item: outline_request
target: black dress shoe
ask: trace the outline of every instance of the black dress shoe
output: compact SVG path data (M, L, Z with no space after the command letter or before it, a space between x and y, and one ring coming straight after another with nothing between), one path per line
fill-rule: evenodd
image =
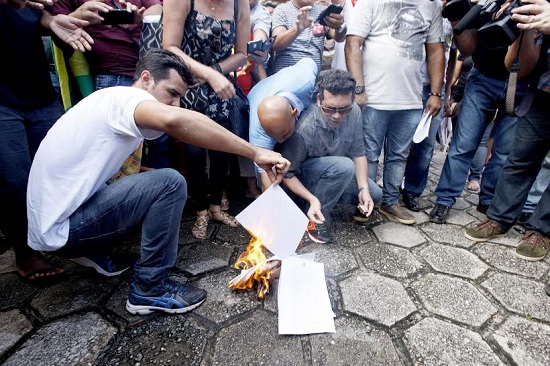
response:
M477 206L476 210L481 213L486 214L489 207L489 205L487 205L479 203Z
M448 215L450 210L450 207L445 206L441 204L436 204L434 208L432 210L429 215L429 218L430 222L438 224L444 224L447 220Z
M418 198L414 196L406 194L403 194L402 199L404 206L408 209L412 211L417 212L421 211L419 204Z

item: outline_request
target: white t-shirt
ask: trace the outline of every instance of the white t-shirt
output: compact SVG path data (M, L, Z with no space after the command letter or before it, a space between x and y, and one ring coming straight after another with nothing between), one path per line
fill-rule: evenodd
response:
M106 181L117 172L127 157L134 151L144 139L154 139L161 136L163 132L138 128L134 120L134 112L139 103L148 100L156 100L151 94L135 87L113 87L97 91L81 101L60 118L50 130L42 142L36 154L30 171L27 194L28 236L28 245L35 250L54 251L65 245L69 235L70 216L91 196L106 185Z
M368 97L367 105L376 109L389 110L422 109L422 82L420 71L425 58L425 43L439 43L443 41L442 30L441 1L419 0L358 0L353 10L348 27L347 35L356 35L366 38L363 48L363 72L365 80L365 87Z

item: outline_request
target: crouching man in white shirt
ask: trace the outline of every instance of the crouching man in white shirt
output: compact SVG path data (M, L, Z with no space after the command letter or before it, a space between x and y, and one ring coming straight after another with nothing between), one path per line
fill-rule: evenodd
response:
M179 57L168 51L157 49L148 52L137 64L133 85L129 87L113 87L95 92L68 111L51 129L38 149L30 173L27 196L27 207L29 224L28 243L31 248L70 258L83 257L99 272L109 275L118 273L105 261L104 253L109 253L113 245L130 232L141 229L141 255L134 267L134 278L127 303L127 310L134 314L147 314L155 310L181 314L198 306L206 299L206 291L170 279L169 274L176 261L180 220L187 196L186 182L179 173L171 169L160 169L132 175L119 174L119 170L127 158L139 148L144 139L156 139L165 132L179 140L203 147L241 155L251 159L269 173L272 180L278 183L291 164L278 154L251 145L199 113L179 108L181 97L193 82L189 70Z

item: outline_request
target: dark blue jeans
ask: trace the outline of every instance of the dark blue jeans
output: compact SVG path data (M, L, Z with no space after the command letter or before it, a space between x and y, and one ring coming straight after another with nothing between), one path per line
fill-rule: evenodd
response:
M430 165L432 158L438 130L443 118L443 114L445 95L443 94L441 98L441 109L439 114L432 118L428 135L424 140L417 144L413 143L408 157L405 172L405 180L404 193L415 197L419 197L425 189L427 183ZM425 107L431 91L431 85L426 85L423 89L423 106ZM445 85L442 89L445 90Z
M32 160L40 143L51 127L62 115L64 111L59 101L55 100L52 104L41 108L30 109L14 108L0 104L0 230L12 244L17 254L27 249L27 229L26 196L27 182Z
M332 211L337 203L358 205L358 190L357 181L355 178L355 167L353 161L349 157L335 156L325 156L327 157L309 158L302 162L300 175L298 177L301 183L314 195L318 198L321 204L321 208L326 224L331 222ZM382 189L370 178L368 182L370 195L376 205L379 203L382 197Z
M550 94L539 91L528 113L518 120L517 131L513 145L498 182L492 203L487 212L487 216L501 225L503 229L508 230L514 225L521 213L531 188L540 170L543 161L550 150ZM548 184L532 216L525 224L526 230L535 230L550 237L550 187Z
M462 192L467 178L470 165L488 125L492 120L497 109L499 110L493 130L494 142L491 157L484 171L479 198L481 204L490 205L500 173L512 146L515 135L517 118L505 114L505 101L508 81L486 76L473 67L468 79L459 113L458 120L435 194L437 198L436 203L449 207L453 205ZM518 82L517 99L521 100L526 86Z
M134 278L142 286L149 288L164 280L175 263L177 254L179 231L182 213L187 197L187 189L185 179L174 169L158 169L125 177L118 180L95 193L70 216L70 225L69 238L66 245L52 254L72 258L82 256L108 254L112 249L113 244L119 243L130 234L141 229L141 248L140 257L134 267Z

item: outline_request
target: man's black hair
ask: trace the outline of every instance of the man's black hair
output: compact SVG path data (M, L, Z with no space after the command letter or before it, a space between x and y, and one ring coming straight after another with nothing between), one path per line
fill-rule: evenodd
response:
M180 75L184 82L191 86L193 83L193 77L188 67L181 58L172 52L167 50L156 48L154 48L147 51L139 60L136 66L136 70L134 75L133 82L137 81L140 77L141 73L145 70L149 71L156 83L157 82L168 79L170 70L173 69Z
M349 72L341 70L329 70L321 76L317 85L319 94L322 100L324 96L324 89L334 95L346 95L352 93L353 97L356 84L356 80Z

